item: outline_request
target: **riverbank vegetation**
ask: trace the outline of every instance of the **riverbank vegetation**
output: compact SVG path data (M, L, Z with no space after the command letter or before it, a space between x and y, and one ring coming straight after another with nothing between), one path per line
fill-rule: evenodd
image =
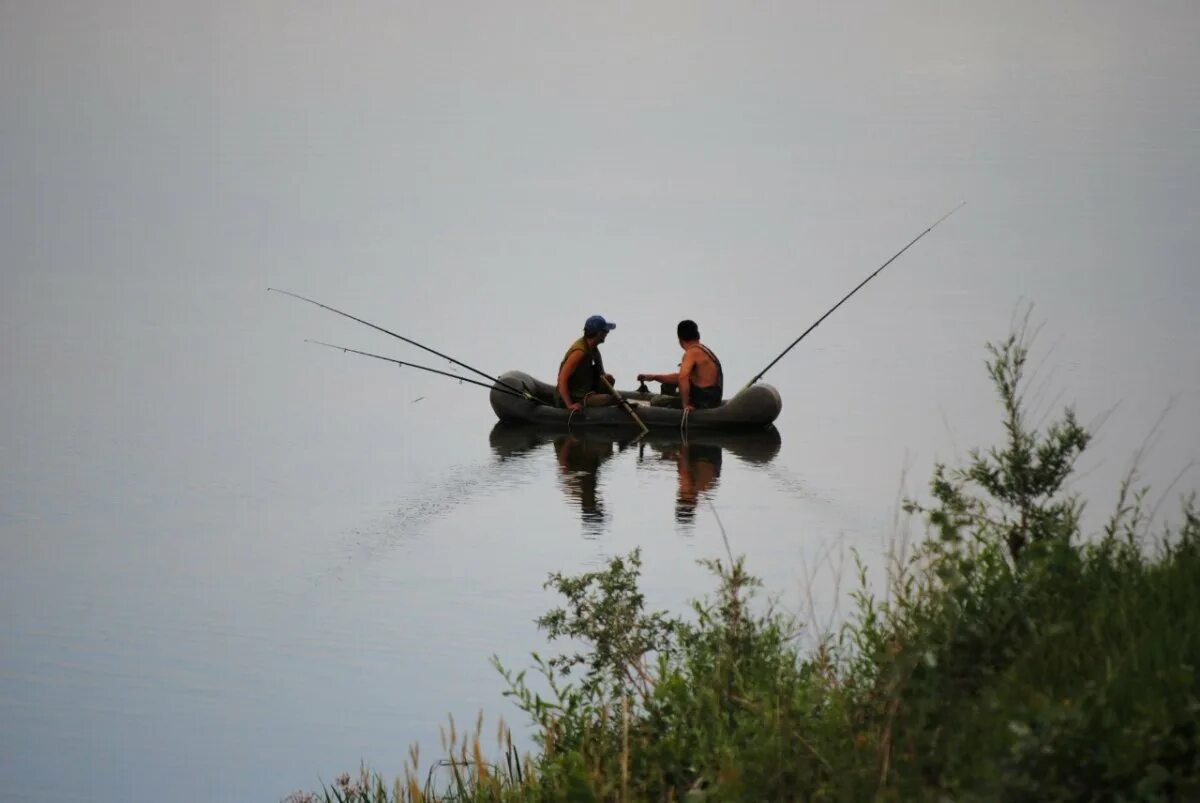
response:
M403 776L393 782L365 770L305 799L332 801L525 801L1200 800L1200 514L1190 498L1173 527L1152 529L1145 493L1130 476L1103 531L1085 539L1079 523L1083 501L1063 489L1090 437L1069 409L1043 430L1030 426L1024 401L1027 340L1019 333L989 347L988 368L1003 407L1006 440L995 448L971 453L964 467L936 466L927 501L909 501L906 509L929 525L928 538L893 565L887 588L877 596L862 578L846 625L811 648L799 645L799 624L760 600L758 583L732 553L708 562L717 590L684 616L647 611L638 587L639 553L614 557L602 571L549 578L562 604L538 620L550 643L573 648L535 661L530 674L500 666L513 701L533 725L537 750L519 754L503 724L495 738L478 723L464 734L447 729L442 760L428 773L414 748Z

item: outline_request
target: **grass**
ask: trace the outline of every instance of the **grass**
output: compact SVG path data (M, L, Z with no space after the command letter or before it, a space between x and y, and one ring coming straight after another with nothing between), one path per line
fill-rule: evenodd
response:
M1200 519L1192 499L1185 500L1178 525L1153 534L1133 477L1119 489L1117 505L1102 535L1087 542L1080 534L1081 500L1062 490L1089 438L1070 409L1040 433L1026 424L1024 398L1025 330L990 348L989 370L1003 409L1007 440L993 449L971 452L965 467L935 467L928 502L910 501L906 509L929 523L929 538L892 571L884 598L874 597L861 569L854 614L843 628L808 650L797 645L798 623L756 602L757 583L737 557L707 561L717 588L686 617L646 611L638 585L640 554L615 557L600 571L548 579L563 603L538 620L550 642L583 645L516 672L496 664L508 682L508 695L534 726L537 750L520 756L502 722L493 758L487 759L482 719L468 733L444 732L442 759L423 775L415 747L402 776L391 782L365 768L314 795L293 794L291 801L861 801L1135 801L1200 799ZM543 676L537 692L526 682L527 670Z

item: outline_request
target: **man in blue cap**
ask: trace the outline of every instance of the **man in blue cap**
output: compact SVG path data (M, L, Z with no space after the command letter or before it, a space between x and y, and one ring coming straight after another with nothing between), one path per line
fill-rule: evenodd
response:
M605 384L605 379L610 386L614 377L605 373L602 359L598 346L617 325L598 315L592 315L585 321L583 336L570 345L560 365L557 380L558 395L556 401L574 412L585 406L605 406L619 403Z

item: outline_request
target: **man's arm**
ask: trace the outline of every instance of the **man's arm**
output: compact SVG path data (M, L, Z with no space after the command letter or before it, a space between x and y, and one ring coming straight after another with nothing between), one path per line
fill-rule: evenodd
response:
M571 410L579 410L583 406L571 399L568 382L570 377L583 358L584 354L583 350L577 350L570 353L565 360L560 370L557 380L557 389L567 408Z
M654 381L662 383L675 384L679 383L680 379L680 373L663 374L644 373L636 375L639 382L644 381Z

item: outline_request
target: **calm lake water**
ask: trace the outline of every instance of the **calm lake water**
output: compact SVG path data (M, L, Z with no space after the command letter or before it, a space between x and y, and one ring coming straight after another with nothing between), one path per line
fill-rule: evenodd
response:
M549 572L595 569L610 556L641 548L649 604L677 610L713 586L696 559L724 556L721 528L782 606L821 629L839 621L857 550L878 581L888 542L906 527L896 516L900 494L921 492L934 458L999 433L998 420L973 342L941 347L941 368L888 367L868 352L895 353L883 337L852 348L815 344L779 370L785 409L774 431L728 437L657 435L641 441L498 426L482 389L321 350L264 330L240 358L233 342L220 341L229 366L201 378L159 365L72 391L49 385L12 397L23 425L6 433L18 459L4 464L0 600L6 615L0 634L0 775L20 800L139 800L148 789L167 790L167 799L272 800L367 761L387 773L399 771L407 745L418 740L431 757L446 716L521 719L502 698L490 655L522 668L531 650L545 650L532 621L555 601L541 586ZM1159 409L1111 413L1102 456L1084 460L1085 484L1107 493ZM1176 408L1166 428L1185 435L1149 463L1166 478L1196 444L1195 421L1182 422ZM165 327L155 336L199 348L194 365L222 365L190 334ZM816 376L845 376L842 387L807 390L797 378L801 364ZM337 320L299 310L304 334L341 328ZM109 341L145 331L116 320L105 325ZM88 392L110 414L102 420L78 404ZM1059 361L1060 372L1086 384L1084 371ZM45 324L33 322L25 343L36 344ZM133 353L165 361L145 344Z
M602 6L349 4L161 3L0 3L0 799L19 801L272 801L367 762L390 776L416 741L432 759L445 716L514 720L489 656L519 668L545 646L532 621L556 601L541 587L550 571L582 572L638 547L649 604L678 611L713 587L699 560L738 552L780 605L821 629L843 616L855 552L879 588L890 542L923 533L896 513L904 495L922 495L934 464L1003 438L998 407L983 368L985 341L1003 338L1032 302L1031 422L1042 426L1069 403L1097 433L1071 489L1087 495L1086 529L1096 532L1136 451L1161 522L1198 478L1186 469L1200 454L1200 49L1200 6L1191 1L1099 9L1094 3L923 4ZM692 317L738 388L860 280L961 199L968 204L882 273L766 375L784 399L776 433L756 439L619 441L497 429L483 388L302 343L309 337L447 369L436 357L265 288L284 287L378 323L493 373L521 369L546 381L591 313L618 322L603 352L620 385L677 365L676 321Z
M887 507L856 509L837 488L811 479L778 430L736 436L620 438L504 427L487 422L486 393L459 392L470 406L433 384L426 391L425 422L438 430L419 442L389 426L351 428L355 447L324 454L320 468L274 465L253 481L243 479L245 467L209 465L204 479L188 464L137 480L137 490L93 476L85 489L46 483L35 500L6 504L2 693L5 776L16 780L28 766L46 770L37 784L19 785L21 799L95 799L98 787L111 799L138 798L149 785L179 790L178 799L268 799L369 760L394 771L408 743L419 739L431 751L447 714L471 720L479 710L520 721L502 698L489 655L521 667L541 644L531 621L554 601L540 586L550 570L584 571L621 552L641 548L651 603L676 609L711 586L695 559L723 556L722 523L732 544L798 614L814 601L822 616L832 617L830 559L854 544L873 555L888 528ZM291 439L297 464L324 437L317 433ZM134 459L143 445L113 445L112 464ZM799 593L805 573L816 574L815 596Z

